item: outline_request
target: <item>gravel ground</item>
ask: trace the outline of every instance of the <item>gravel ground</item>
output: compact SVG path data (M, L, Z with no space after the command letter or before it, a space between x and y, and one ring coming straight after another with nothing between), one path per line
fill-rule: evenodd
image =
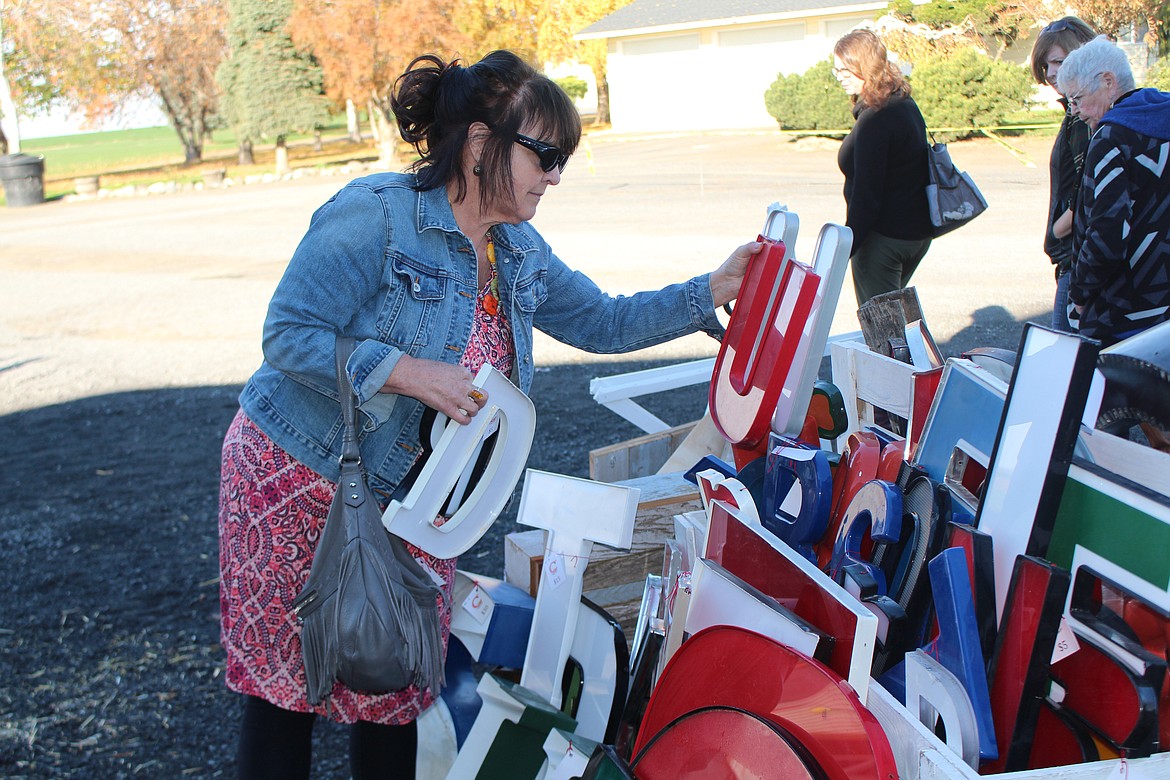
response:
M222 653L218 645L216 506L220 440L234 413L238 391L258 360L259 329L269 294L313 210L341 184L337 180L303 182L115 201L59 203L0 212L0 588L8 605L0 625L0 775L15 778L232 777L238 700L222 683ZM834 143L786 143L777 133L642 138L594 135L542 208L537 224L562 255L613 292L629 292L705 271L737 244L755 236L769 201L784 200L803 217L798 256L809 257L818 225L843 218ZM1040 167L1028 167L991 142L960 143L952 151L983 188L993 208L973 226L937 242L915 281L930 325L948 355L973 346L1015 347L1024 320L1044 320L1053 289L1050 270L1038 246L1046 196L1046 139L1020 145ZM540 340L533 396L539 421L530 467L586 477L588 451L640 433L590 399L589 378L714 354L714 343L700 335L620 361L602 360ZM514 509L460 563L466 569L496 576L502 571L502 536L514 528ZM701 415L706 392L695 387L652 398L646 405L673 425ZM344 736L326 723L317 732L318 777L347 777ZM855 330L852 295L844 292L834 330Z
M0 627L0 775L13 778L232 777L237 698L223 684L218 632L216 508L220 441L235 411L239 386L224 386L115 393L0 417L0 440L29 446L18 458L6 458L0 488L6 498L0 517L0 546L5 564L0 579L9 607ZM586 365L543 371L536 377L534 397L551 397L554 384L578 388L538 407L542 435L529 460L533 468L587 477L587 460L576 450L553 443L573 440L581 424L611 429L617 441L637 433L597 406L584 390L597 367ZM502 571L502 534L514 528L514 509L461 561L464 568L498 576ZM346 777L345 735L328 723L318 738L319 777ZM704 398L692 391L659 414L701 412Z

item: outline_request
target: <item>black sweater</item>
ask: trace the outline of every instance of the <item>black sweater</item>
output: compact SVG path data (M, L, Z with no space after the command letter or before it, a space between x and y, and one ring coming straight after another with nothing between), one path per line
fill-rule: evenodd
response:
M1049 215L1044 243L1044 250L1054 264L1060 266L1062 273L1070 269L1074 254L1072 234L1058 239L1052 232L1054 222L1068 210L1074 208L1081 182L1090 135L1089 127L1081 120L1067 113L1067 101L1061 96L1060 101L1066 108L1066 113L1055 140L1050 159L1050 194Z
M918 240L931 236L931 227L925 189L928 182L926 129L924 120L915 102L909 97L892 96L884 108L876 110L859 101L854 107L855 125L840 147L837 163L845 176L844 195L847 206L846 224L853 232L853 245L856 250L873 231L892 238Z

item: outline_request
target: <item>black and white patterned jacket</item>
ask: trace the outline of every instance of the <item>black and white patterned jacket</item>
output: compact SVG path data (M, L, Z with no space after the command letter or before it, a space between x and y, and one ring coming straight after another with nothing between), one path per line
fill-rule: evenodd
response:
M1170 94L1153 89L1139 89L1122 96L1104 116L1089 145L1075 223L1077 255L1073 264L1070 291L1071 301L1081 307L1080 332L1109 345L1170 318Z

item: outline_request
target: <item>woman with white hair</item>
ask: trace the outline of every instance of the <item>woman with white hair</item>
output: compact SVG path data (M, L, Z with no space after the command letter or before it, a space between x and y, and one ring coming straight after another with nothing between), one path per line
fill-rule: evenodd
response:
M1094 132L1087 154L1074 231L1076 251L1069 296L1080 318L1080 332L1108 346L1170 318L1170 94L1154 89L1135 89L1134 76L1124 52L1102 35L1069 54L1060 69L1057 81L1071 108Z

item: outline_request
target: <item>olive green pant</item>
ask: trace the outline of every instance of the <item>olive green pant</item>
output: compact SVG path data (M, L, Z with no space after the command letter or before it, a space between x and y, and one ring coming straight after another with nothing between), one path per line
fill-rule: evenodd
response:
M872 231L860 246L856 247L850 261L857 302L859 306L875 296L904 288L908 285L912 275L927 252L931 244L931 239L909 240L892 238Z

